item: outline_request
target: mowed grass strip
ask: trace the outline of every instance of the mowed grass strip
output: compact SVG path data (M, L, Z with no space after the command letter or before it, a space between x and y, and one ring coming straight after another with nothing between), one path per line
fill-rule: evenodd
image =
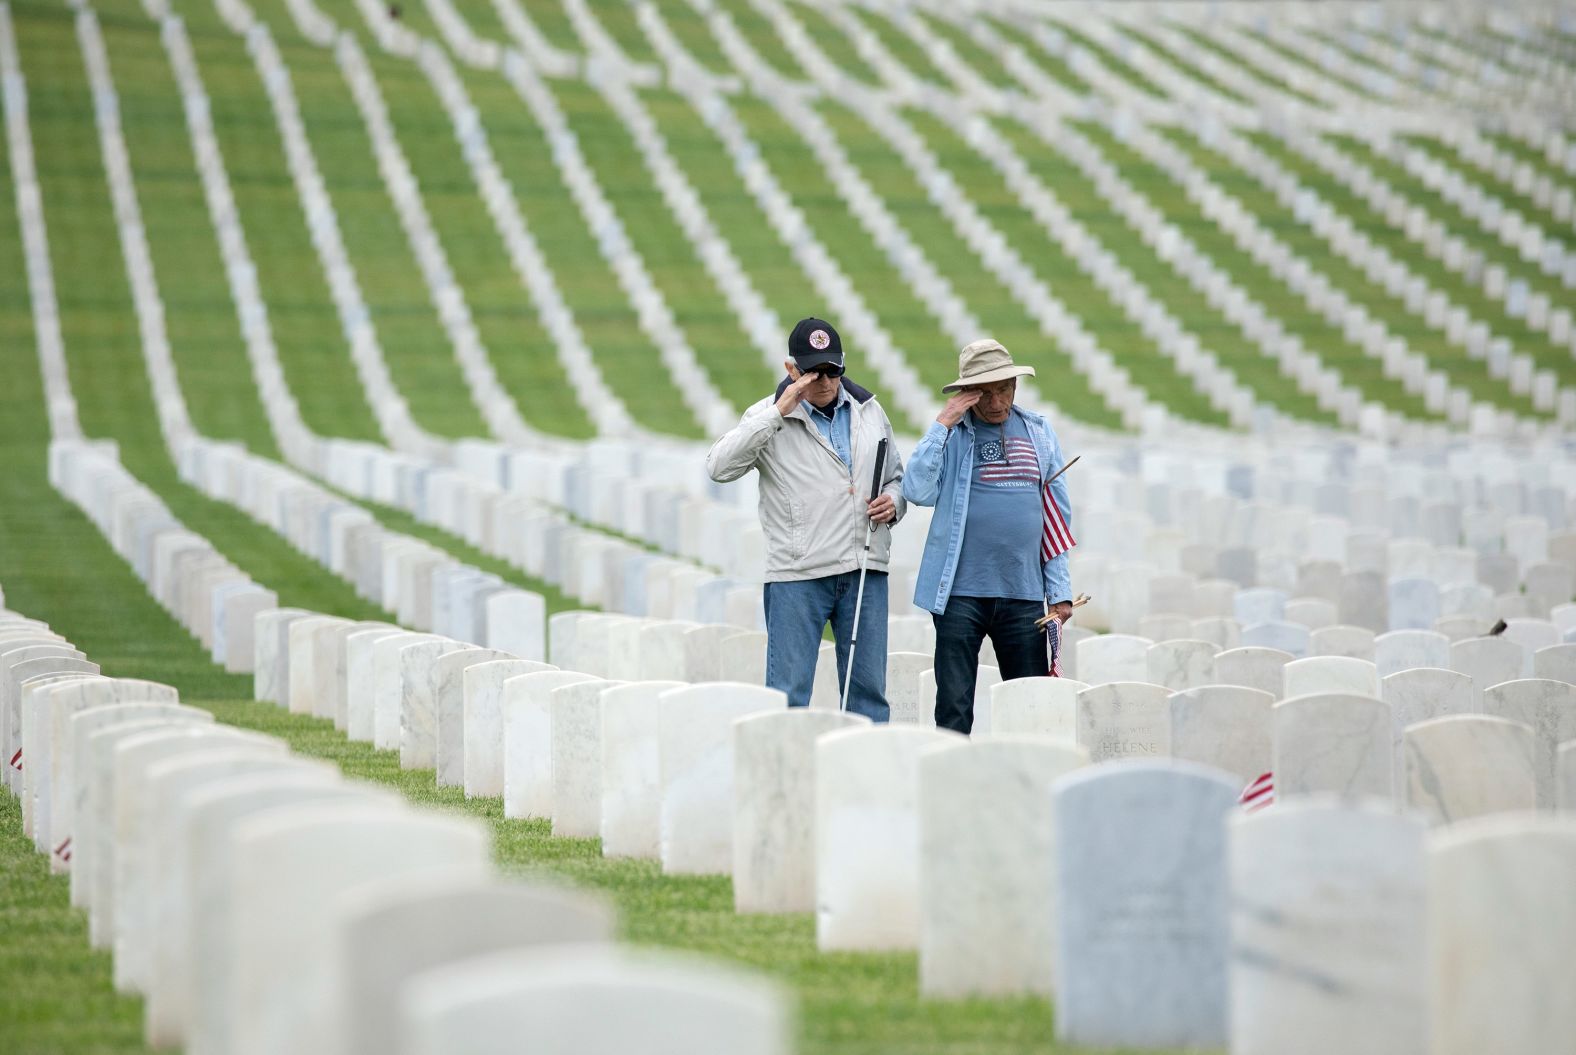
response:
M1250 105L1251 101L1239 91L1222 82L1191 57L1182 55L1170 42L1163 42L1147 23L1121 23L1119 31L1132 41L1144 46L1162 62L1168 64L1185 78L1203 86L1223 98L1242 105Z
M1326 138L1337 147L1355 158L1445 226L1449 233L1464 240L1468 249L1482 253L1484 266L1497 264L1505 269L1510 280L1523 280L1531 293L1544 293L1557 305L1561 298L1571 296L1559 278L1544 272L1539 262L1525 259L1518 248L1513 248L1407 169L1403 164L1377 151L1371 143L1361 137L1331 134ZM1452 283L1483 297L1482 303L1501 317L1495 323L1511 330L1518 341L1547 342L1546 334L1527 326L1524 319L1509 317L1502 302L1486 296L1479 285L1456 272L1451 272L1440 262L1426 257L1419 245L1411 243L1414 261L1420 258L1432 269L1449 276ZM1461 302L1454 292L1451 298Z
M1544 150L1535 147L1517 136L1502 132L1486 132L1485 137L1502 150L1521 161L1531 166L1535 173L1549 176L1557 185L1576 190L1576 175L1564 167L1551 161Z
M1304 103L1322 110L1326 106L1321 100L1295 87L1282 77L1265 69L1256 62L1200 29L1179 20L1169 20L1168 27L1206 52L1238 69L1259 85L1290 95Z
M771 68L784 76L798 80L809 80L808 75L778 34L770 20L748 0L715 0L714 8L728 16L742 37Z
M187 402L195 429L206 436L240 441L257 455L279 457L249 365L238 318L193 155L183 108L163 48L150 36L145 23L117 18L103 20L102 33L119 96L121 121L141 212L166 314L166 325L181 382L205 397Z
M1169 93L1140 69L1075 27L1068 19L1059 20L1046 18L1042 22L1071 44L1082 49L1104 66L1108 73L1127 82L1141 92L1163 100L1169 98ZM1014 40L1022 30L1013 30L1007 35Z
M898 63L911 74L920 80L936 86L951 89L956 87L951 79L930 57L926 50L903 28L895 21L878 12L855 5L847 5L845 9L848 16L871 32L879 44Z
M884 87L884 81L876 70L867 62L841 29L814 5L793 0L781 0L780 7L800 25L815 47L821 50L829 66L844 75L877 87Z
M1319 194L1353 221L1354 226L1436 289L1445 293L1453 305L1465 308L1475 319L1485 322L1495 334L1510 338L1517 349L1529 353L1540 367L1557 370L1570 366L1569 348L1551 343L1546 333L1509 314L1504 300L1490 297L1482 286L1423 252L1423 247L1392 226L1366 200L1324 172L1276 136L1256 132L1247 138L1304 182L1319 185ZM1531 292L1545 292L1556 305L1565 292L1558 282L1544 279L1537 267L1519 262L1519 257L1400 168L1380 157L1351 137L1331 137L1335 146L1349 153L1410 200L1428 210L1431 215L1485 256L1486 263L1504 264L1511 280L1526 280Z
M1074 49L1081 46L1058 30L1051 30L1061 41L1061 46L1053 51L1040 38L1039 33L1025 31L1023 27L981 12L976 17L1006 40L1018 43L1022 48L1024 55L1042 72L1060 83L1075 95L1084 96L1095 94L1095 89L1086 79L1072 69L1072 56Z
M1307 53L1289 46L1279 38L1270 36L1267 32L1255 26L1239 26L1239 31L1256 39L1258 43L1274 52L1284 61L1302 67L1306 70L1331 82L1338 86L1368 99L1376 98L1366 86L1312 60ZM1322 48L1328 46L1326 42L1319 42Z

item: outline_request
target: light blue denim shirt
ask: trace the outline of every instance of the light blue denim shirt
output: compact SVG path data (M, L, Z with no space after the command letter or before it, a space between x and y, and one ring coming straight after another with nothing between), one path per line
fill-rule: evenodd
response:
M840 383L837 396L825 412L805 402L809 418L846 466L851 467L850 426L851 412L848 408L851 397Z
M911 456L903 480L903 496L915 505L935 507L916 583L914 604L938 615L945 611L953 586L967 520L974 461L974 431L967 416L950 430L938 422L933 422ZM1061 469L1065 461L1056 436L1043 416L1014 406L1011 413L1020 416L1035 444L1042 481ZM1068 556L1065 552L1041 564L1045 599L1052 604L1072 600ZM1073 526L1069 496L1064 479L1051 483L1051 492L1070 530Z

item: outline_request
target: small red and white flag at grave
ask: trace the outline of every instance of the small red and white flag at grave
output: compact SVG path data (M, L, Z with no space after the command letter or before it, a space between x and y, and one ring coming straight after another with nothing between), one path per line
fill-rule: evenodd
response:
M1239 797L1239 803L1249 814L1274 804L1273 772L1265 772L1248 784Z

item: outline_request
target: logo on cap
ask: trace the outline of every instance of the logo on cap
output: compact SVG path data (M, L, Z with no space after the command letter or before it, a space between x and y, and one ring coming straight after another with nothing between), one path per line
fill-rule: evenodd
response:
M812 348L818 351L826 349L830 343L830 338L825 330L818 329L813 331L808 338L808 342Z

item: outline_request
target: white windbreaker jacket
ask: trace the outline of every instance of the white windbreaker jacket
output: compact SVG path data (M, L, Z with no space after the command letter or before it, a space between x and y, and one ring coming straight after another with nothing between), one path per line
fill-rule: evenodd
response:
M774 406L789 381L785 378L775 394L748 408L739 424L715 442L707 456L708 475L718 483L740 479L753 468L759 472L759 513L765 537L765 581L792 581L813 579L858 570L868 521L866 515L878 441L888 440L882 492L892 497L900 521L907 507L901 493L902 465L887 416L874 395L844 378L843 385L850 398L850 451L853 467L846 466L810 419L807 406L802 403L785 417ZM872 541L868 570L884 572L888 569L891 525L878 525Z

